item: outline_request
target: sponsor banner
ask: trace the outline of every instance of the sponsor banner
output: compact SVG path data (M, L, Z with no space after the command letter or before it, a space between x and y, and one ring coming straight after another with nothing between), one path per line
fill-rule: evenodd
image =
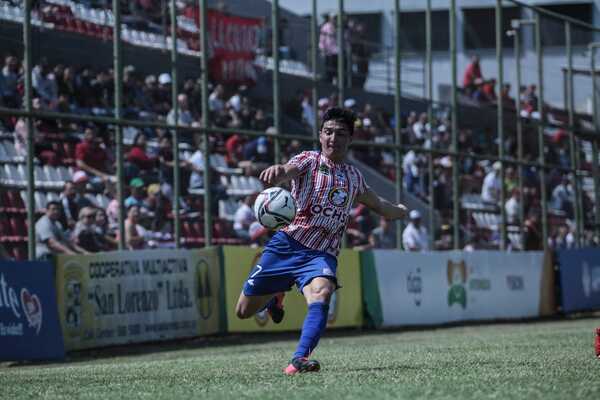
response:
M307 309L305 299L294 286L291 291L287 292L284 300L285 314L284 320L279 324L273 324L266 312L259 313L252 318L241 320L235 314L235 307L244 283L253 267L259 259L262 250L238 246L223 246L227 316L228 332L283 331L297 330L301 329ZM361 327L363 322L362 309L360 264L359 253L351 250L342 250L338 258L337 277L343 288L337 291L332 298L328 320L328 327Z
M66 349L73 350L111 345L187 337L219 332L222 318L221 311L222 298L221 281L222 272L217 248L197 251L174 250L130 251L101 253L92 255L62 256L57 257L57 286L59 311Z
M600 309L600 249L590 249L581 249L563 250L557 251L558 257L562 308L564 312L570 312Z
M54 270L52 264L48 262L0 262L0 360L8 361L25 360L58 359L63 358L65 353L58 316L54 283Z
M407 252L376 250L373 255L380 301L383 326L435 324L471 320L522 318L539 316L542 302L542 281L544 256L542 252L512 253L491 251L471 252L457 252L411 253Z
M209 9L207 14L209 57L209 66L211 74L211 78L220 82L231 83L257 82L257 74L254 65L255 55L260 43L261 33L263 23L261 19L236 16ZM198 26L199 16L198 6L191 13Z

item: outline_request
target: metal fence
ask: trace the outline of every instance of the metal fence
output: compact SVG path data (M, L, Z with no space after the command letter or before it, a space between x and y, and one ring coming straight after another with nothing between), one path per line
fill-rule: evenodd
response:
M459 147L459 133L462 122L457 65L456 0L450 0L449 56L451 63L451 103L442 106L449 110L451 140L449 148L428 148L403 144L401 119L406 110L402 110L402 54L400 41L395 39L394 88L395 139L393 144L355 141L354 148L377 148L393 152L395 156L395 174L396 202L403 202L404 196L402 160L407 151L426 155L429 180L428 205L432 217L436 209L433 192L434 158L449 156L452 161L452 247L461 249L461 190L460 161L466 159L483 159L501 162L500 181L504 182L506 169L511 166L518 170L518 187L523 194L524 168L533 168L539 175L540 214L543 248L548 248L549 231L547 174L553 169L572 176L576 199L574 207L577 246L584 246L585 230L593 230L596 237L600 236L600 194L598 176L598 118L595 53L600 44L593 42L588 43L590 64L589 76L593 86L593 123L591 127L586 126L574 108L573 30L597 32L599 28L519 1L508 0L512 4L529 10L533 18L513 21L509 34L513 36L517 89L520 85L521 38L526 29L532 28L535 44L538 95L536 119L521 117L520 100L516 100L516 110L508 110L500 95L495 107L498 154L463 153ZM172 140L174 187L174 241L177 248L181 246L180 189L179 148L181 135L202 134L204 155L210 154L210 136L220 134L240 134L252 137L262 136L265 132L213 127L208 118L208 54L208 41L206 29L199 29L199 39L202 51L197 63L201 78L201 127L192 127L128 119L123 114L123 78L120 1L113 0L113 30L114 116L92 116L61 112L50 112L34 109L32 102L32 50L31 1L23 1L23 38L25 74L24 91L24 109L0 107L0 115L25 118L27 125L27 185L28 257L35 259L35 239L34 118L70 121L87 121L115 127L117 195L119 206L119 232L124 232L125 210L124 206L123 129L128 126L169 130L173 133ZM566 70L565 100L567 121L559 126L567 132L569 139L568 166L547 163L544 155L549 145L544 129L558 125L548 119L543 90L548 83L543 80L543 45L540 28L542 20L549 20L564 27ZM280 92L279 14L278 0L271 0L272 54L274 67L272 71L273 92L274 160L280 162L282 142L292 140L313 144L317 142L319 121L316 111L312 137L286 134L282 129L282 97ZM426 49L424 57L425 94L428 99L428 121L433 121L434 107L439 107L433 101L431 0L427 0L426 15ZM318 25L317 0L313 0L310 24L310 69L312 73L312 108L317 111L319 76L317 72L319 30ZM502 25L503 1L497 0L495 14L497 78L497 93L501 90L504 79L504 57L503 38L507 34ZM207 155L204 159L204 246L212 246L211 177L210 159ZM171 40L172 109L178 122L178 40ZM346 97L346 53L340 50L337 65L337 96L340 107ZM505 185L501 184L500 200L499 249L507 249L507 219L504 206L507 196ZM523 137L525 131L537 133L537 154L524 154ZM593 212L584 204L582 181L593 178ZM338 0L337 43L344 43L344 1ZM509 129L516 132L517 151L507 153L504 145L508 122L515 125ZM176 1L170 0L171 38L177 37ZM395 37L400 37L400 0L394 0ZM207 0L199 0L201 27L206 26ZM522 200L516 227L522 233L525 222ZM591 146L591 159L586 164L581 155L583 146ZM119 249L125 248L124 235L119 234ZM401 245L401 226L398 222L397 245ZM432 235L436 227L432 224L429 228ZM593 213L593 223L587 220ZM590 169L583 168L583 164L590 165Z

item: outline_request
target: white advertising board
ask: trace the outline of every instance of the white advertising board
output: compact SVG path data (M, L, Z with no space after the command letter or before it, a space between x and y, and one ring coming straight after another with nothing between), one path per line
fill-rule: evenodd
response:
M470 320L503 319L533 317L540 315L540 303L543 266L543 252L512 253L491 251L469 252L452 251L448 252L414 253L395 251L377 250L373 252L384 326L435 324Z

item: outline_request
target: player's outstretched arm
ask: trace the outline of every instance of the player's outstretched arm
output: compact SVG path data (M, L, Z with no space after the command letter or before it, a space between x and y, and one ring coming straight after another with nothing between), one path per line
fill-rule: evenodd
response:
M293 165L289 164L276 164L262 171L259 177L262 181L268 185L275 186L287 181L294 179L295 177L299 175L299 171L297 167Z
M405 218L408 212L406 206L399 204L397 205L390 202L376 194L372 189L368 188L366 192L358 196L357 200L362 203L375 212L387 219L400 219Z

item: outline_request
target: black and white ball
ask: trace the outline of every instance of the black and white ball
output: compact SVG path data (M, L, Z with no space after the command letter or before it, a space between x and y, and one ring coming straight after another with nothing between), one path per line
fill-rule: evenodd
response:
M254 204L254 210L256 218L260 224L269 229L278 229L291 223L296 215L296 205L294 199L288 190L278 187L272 187L261 192L257 197Z

